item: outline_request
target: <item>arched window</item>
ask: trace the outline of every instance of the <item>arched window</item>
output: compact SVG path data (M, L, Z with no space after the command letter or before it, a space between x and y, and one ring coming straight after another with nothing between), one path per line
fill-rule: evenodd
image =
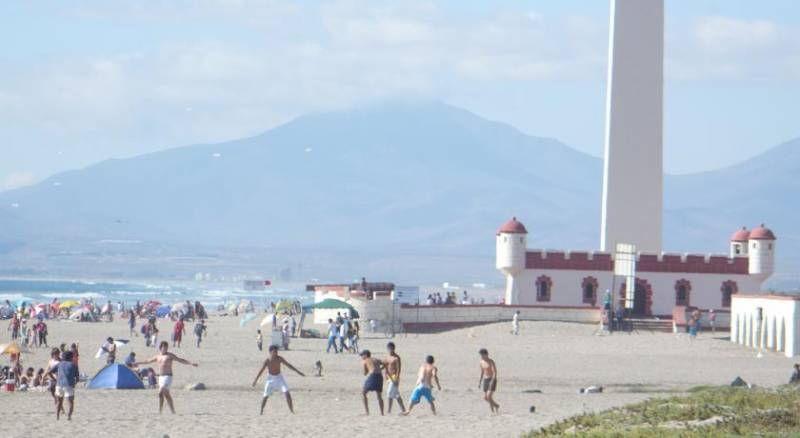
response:
M590 276L583 279L581 288L582 292L582 302L585 304L591 304L592 306L596 305L597 299L598 282L596 278Z
M722 302L721 304L723 308L729 308L731 305L731 299L732 295L738 293L738 284L734 281L729 280L722 283L721 290L722 298Z
M690 306L690 299L691 283L685 279L681 279L676 282L675 287L675 306Z
M536 281L536 302L549 302L551 297L552 285L552 281L550 277L543 275L538 277Z

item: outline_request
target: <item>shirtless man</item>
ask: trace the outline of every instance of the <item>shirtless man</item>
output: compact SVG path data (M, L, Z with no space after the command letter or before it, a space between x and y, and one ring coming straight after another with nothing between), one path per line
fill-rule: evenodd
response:
M197 367L198 363L193 363L178 357L172 353L168 353L169 343L166 341L162 341L159 346L159 354L143 362L135 362L133 365L134 368L144 364L157 363L158 372L159 400L159 413L162 413L165 399L166 400L172 413L175 414L173 400L170 393L170 389L172 382L173 373L172 368L173 361L180 363Z
M290 412L294 414L293 407L293 403L288 386L284 378L281 373L281 364L285 365L290 369L304 377L305 375L289 363L283 357L278 354L278 346L272 344L269 348L269 355L263 364L252 384L253 388L266 368L268 371L268 376L265 384L261 406L260 414L262 415L269 396L270 396L275 388L279 389L284 393Z
M399 390L399 383L402 365L400 356L395 353L395 344L392 342L388 342L387 347L389 357L383 361L383 365L385 374L385 378L388 382L387 389L388 407L387 412L391 413L393 401L396 399L402 411L405 411L405 407Z
M441 388L438 377L438 368L434 365L434 357L430 355L426 357L425 363L420 368L418 374L418 378L416 382L416 386L411 396L411 403L408 410L402 415L409 415L415 406L420 402L424 396L429 403L434 416L436 412L434 401L432 394L432 382L436 383L437 389L441 391Z
M480 361L480 367L481 371L479 383L479 388L482 388L484 394L484 398L489 404L492 412L499 412L499 404L494 401L493 396L497 386L497 370L495 362L491 359L490 360L488 352L485 348L479 349Z
M384 415L384 402L382 397L383 383L383 377L381 370L383 364L379 359L372 358L369 350L363 350L360 355L362 357L363 371L365 376L367 376L363 386L362 395L366 414L369 415L369 411L367 397L367 393L375 390L381 414Z

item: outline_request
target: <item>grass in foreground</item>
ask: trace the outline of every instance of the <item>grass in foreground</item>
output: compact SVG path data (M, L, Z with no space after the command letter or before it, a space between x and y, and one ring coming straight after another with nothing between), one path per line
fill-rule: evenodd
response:
M794 387L785 386L775 389L716 387L700 387L688 391L690 395L660 399L654 399L594 414L585 414L572 417L527 434L526 437L544 437L570 435L589 437L719 437L737 435L754 436L800 436L800 390Z

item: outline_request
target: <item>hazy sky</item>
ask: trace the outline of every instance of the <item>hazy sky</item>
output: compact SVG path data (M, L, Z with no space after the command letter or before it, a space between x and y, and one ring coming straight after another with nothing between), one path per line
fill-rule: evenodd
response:
M187 144L223 141L256 134L307 112L343 108L376 100L400 98L439 99L492 119L507 122L530 134L555 138L597 157L602 153L609 5L607 0L539 1L336 1L160 0L40 2L7 0L0 3L0 190L29 184L55 173L114 157L124 157ZM795 0L666 0L665 170L682 173L711 169L741 161L800 134L800 7Z

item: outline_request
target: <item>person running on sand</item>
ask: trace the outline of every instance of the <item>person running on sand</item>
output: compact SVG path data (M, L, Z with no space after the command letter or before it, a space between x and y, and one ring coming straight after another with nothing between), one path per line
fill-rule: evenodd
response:
M426 357L425 363L419 368L418 378L416 382L416 386L411 396L411 403L408 410L402 415L409 415L415 406L420 402L423 396L429 402L433 414L436 415L436 411L434 401L432 394L432 382L436 383L437 389L441 391L441 388L438 377L438 368L434 365L434 357L430 355Z
M383 385L383 377L381 371L382 363L379 359L372 358L369 350L363 350L360 355L362 358L363 371L365 376L367 376L362 389L362 396L366 414L369 415L369 410L368 406L367 393L375 390L381 414L384 415L384 402L382 397Z
M494 401L493 395L497 387L497 370L495 362L491 358L490 360L488 352L485 348L479 349L480 361L480 367L481 371L479 383L479 388L481 388L484 393L484 398L489 404L492 412L499 412L499 404Z
M388 407L387 412L391 414L393 402L396 399L402 412L406 410L399 390L399 384L402 366L401 360L400 356L396 354L396 345L392 342L388 342L387 347L389 357L383 361L383 365L386 379L388 381L387 390Z
M291 413L294 413L293 408L293 401L287 384L285 379L281 373L281 364L285 365L290 369L302 376L305 377L305 374L298 370L282 357L278 353L278 346L272 344L269 348L269 355L263 364L252 384L253 388L266 368L268 370L268 374L265 385L261 404L260 413L262 416L266 404L269 397L275 389L280 389L285 395L287 404Z
M74 390L78 380L78 367L72 362L73 358L73 352L69 351L64 354L63 360L49 370L49 374L50 378L56 380L55 394L56 400L56 419L59 420L63 407L65 397L68 402L67 420L71 420L74 409Z
M169 344L167 341L161 341L159 348L159 354L143 362L135 362L133 365L134 368L144 364L157 363L158 370L159 404L159 413L162 413L165 399L166 400L172 413L175 414L173 402L170 392L170 388L172 383L173 373L172 367L173 361L183 364L198 367L197 363L190 362L175 355L168 352Z

